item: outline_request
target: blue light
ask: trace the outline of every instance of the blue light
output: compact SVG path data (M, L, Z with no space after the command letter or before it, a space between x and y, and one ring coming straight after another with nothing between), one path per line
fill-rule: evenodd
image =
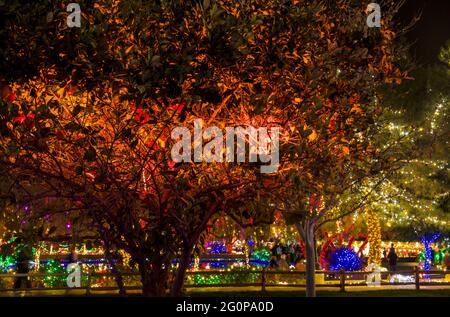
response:
M342 270L349 271L359 271L362 267L362 259L358 257L358 255L351 249L346 247L342 247L337 249L332 253L329 266L331 271L338 271Z
M432 254L431 244L440 238L440 234L436 233L430 236L428 235L424 235L421 239L425 249L424 254L424 270L428 272L431 268L432 262L433 261Z
M220 243L216 241L211 246L211 254L222 254L227 253L227 251L226 246L222 243Z

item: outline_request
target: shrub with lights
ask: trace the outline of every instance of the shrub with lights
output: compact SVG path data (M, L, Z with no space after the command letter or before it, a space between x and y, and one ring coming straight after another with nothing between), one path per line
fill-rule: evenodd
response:
M61 263L60 261L52 259L52 260L47 261L43 266L44 272L50 274L65 273L66 271L64 267ZM46 275L43 280L45 287L54 287L63 285L64 281L66 280L66 276L54 276Z
M237 284L260 283L260 273L250 273L245 269L241 271L238 269L234 269L233 272L228 273L208 274L201 274L201 273L189 275L188 274L186 284L189 285L209 285L232 284Z
M349 271L356 271L361 270L363 266L363 262L361 258L357 255L355 251L347 247L341 247L333 251L330 258L329 267L331 271L338 271L342 270Z
M227 249L225 244L216 241L211 244L210 254L225 254L227 253Z
M15 267L16 263L14 257L9 255L3 256L0 255L0 273L5 273L12 270Z
M251 260L255 261L264 262L268 262L270 259L271 255L270 251L264 248L260 249L258 249L253 252L251 256Z
M347 272L353 269L346 269L352 267L350 259L355 262L353 266L357 267L356 271L362 268L363 262L361 258L359 257L369 241L369 237L361 233L355 234L351 232L355 229L353 224L344 229L342 232L336 233L331 235L327 233L328 238L327 238L322 246L320 254L320 265L323 270L330 271L336 271L344 268ZM353 251L353 244L357 239L363 241L361 245L357 248L357 252Z

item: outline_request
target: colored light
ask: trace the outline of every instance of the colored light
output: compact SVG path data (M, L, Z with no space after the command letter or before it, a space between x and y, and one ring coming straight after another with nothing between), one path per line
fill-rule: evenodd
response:
M330 261L330 270L335 271L343 270L348 271L356 271L362 269L362 259L358 257L356 253L351 249L346 247L342 247L337 249L332 253Z

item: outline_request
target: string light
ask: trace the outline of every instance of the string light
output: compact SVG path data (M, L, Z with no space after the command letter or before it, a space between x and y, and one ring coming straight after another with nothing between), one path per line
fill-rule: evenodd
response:
M381 236L381 228L379 219L376 213L370 210L367 214L368 239L369 247L368 260L368 264L376 264L381 265L381 241L382 243Z
M335 250L332 254L330 260L329 266L331 271L338 271L342 270L349 271L359 271L362 267L362 259L357 256L356 252L349 248L345 247L342 247Z
M431 245L434 242L439 239L440 235L441 234L433 234L430 236L426 235L422 237L422 242L424 246L424 263L423 267L425 271L429 271L431 268L432 263L433 259Z

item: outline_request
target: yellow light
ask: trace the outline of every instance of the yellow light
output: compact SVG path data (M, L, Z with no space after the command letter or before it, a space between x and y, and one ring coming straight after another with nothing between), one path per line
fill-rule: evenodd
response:
M381 248L382 244L381 235L381 228L379 219L377 214L371 211L368 211L367 214L368 239L369 248L368 261L369 264L375 263L373 264L381 265Z

